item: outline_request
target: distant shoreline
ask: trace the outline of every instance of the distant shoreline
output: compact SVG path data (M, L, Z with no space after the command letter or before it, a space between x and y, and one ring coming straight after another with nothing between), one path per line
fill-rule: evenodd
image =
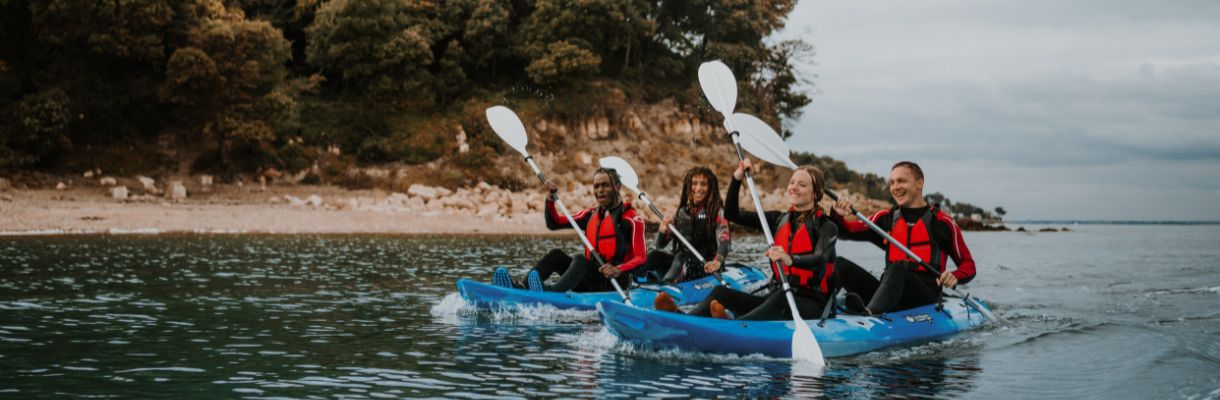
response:
M333 187L319 186L269 187L265 190L224 185L215 187L211 192L178 201L157 197L141 196L134 200L116 200L104 195L102 188L90 187L61 190L20 190L0 192L0 237L80 235L241 234L323 234L486 235L540 235L563 234L547 230L539 211L519 213L511 216L497 215L480 215L474 210L457 211L446 208L408 211L387 205L391 194L377 191L351 191ZM316 197L316 204L292 203L286 199Z

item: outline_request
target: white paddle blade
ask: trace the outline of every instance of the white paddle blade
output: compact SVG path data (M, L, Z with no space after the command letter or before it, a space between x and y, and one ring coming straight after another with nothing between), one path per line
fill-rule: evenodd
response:
M620 177L622 184L630 190L636 193L640 193L638 186L638 177L631 165L625 160L619 157L614 156L602 157L599 161L600 167L608 168L616 170Z
M528 143L528 136L523 124L517 115L510 109L504 106L492 106L485 111L490 125L499 137L524 156L529 156L526 147Z
M793 169L798 168L790 159L790 151L786 144L776 131L765 122L758 118L744 113L734 113L731 118L741 137L740 141L744 150L757 157L769 163Z
M792 358L795 360L809 362L819 366L825 365L824 357L819 345L811 330L806 322L798 319L794 321L795 328L792 343Z
M727 116L732 113L735 107L737 96L737 82L731 70L722 62L717 60L702 63L698 72L699 81L702 89L714 109Z

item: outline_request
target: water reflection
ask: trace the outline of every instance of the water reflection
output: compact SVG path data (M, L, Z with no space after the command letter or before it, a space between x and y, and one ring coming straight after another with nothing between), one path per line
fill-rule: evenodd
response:
M879 360L877 354L858 358L832 359L824 369L812 373L807 369L790 361L760 357L739 357L676 353L664 355L661 361L642 356L630 349L626 354L611 351L602 358L603 369L599 377L599 393L625 393L635 396L662 397L675 396L706 397L710 396L781 397L876 398L940 397L951 394L968 392L982 372L978 356L958 353L950 357L939 355L909 357L905 354L885 353L886 360Z
M821 377L806 377L787 360L758 357L732 357L641 349L622 344L598 325L596 312L536 308L503 313L470 309L455 293L454 282L460 278L487 279L495 265L527 266L546 249L571 244L559 238L434 238L359 236L244 236L170 235L139 237L65 237L11 238L0 247L0 374L10 378L0 385L0 392L25 397L99 396L304 397L705 397L880 397L903 395L951 396L970 391L978 377L977 347L967 337L954 344L877 353L866 358L833 360Z

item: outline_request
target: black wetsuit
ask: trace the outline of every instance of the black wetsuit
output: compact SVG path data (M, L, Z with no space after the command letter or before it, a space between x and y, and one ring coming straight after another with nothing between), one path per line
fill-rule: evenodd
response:
M940 296L940 286L936 284L938 273L929 273L907 260L905 255L885 241L883 237L870 229L861 221L848 221L840 215L835 215L833 219L840 228L840 236L848 240L869 241L887 251L887 265L879 280L858 265L841 257L836 263L845 291L859 296L870 312L877 314L892 311L899 311L935 303ZM975 277L975 264L962 236L961 231L951 217L937 209L922 207L879 211L869 219L893 235L894 213L899 214L906 226L927 225L931 239L932 259L924 260L942 272L947 264L947 259L952 259L957 266L953 273L959 284L967 283ZM856 305L852 311L863 312ZM854 306L854 302L849 301L848 306Z
M804 230L813 247L812 253L790 254L793 260L793 268L811 271L812 276L802 285L802 279L793 274L788 275L797 308L803 318L809 319L821 316L831 293L837 284L833 276L833 267L828 268L828 262L835 259L834 245L837 237L837 227L824 216L817 216L808 221L799 221L798 213L793 210L785 212L767 210L764 214L771 231L778 236L782 235L783 225L790 224L794 229L786 229L796 237ZM759 296L741 292L719 285L691 311L692 315L710 316L710 302L716 300L739 319L748 320L780 320L793 318L783 290L773 290L769 295ZM729 221L755 229L762 228L756 213L740 210L738 198L741 182L733 178L728 188L724 214ZM781 238L791 243L793 238Z
M675 216L673 225L699 252L704 259L709 262L716 258L722 262L726 259L731 247L731 236L728 222L723 216L723 211L718 212L716 216L711 216L703 209L682 208ZM659 233L655 242L655 250L648 253L647 270L660 271L663 283L675 283L703 278L707 276L704 266L672 232ZM672 244L671 252L661 250ZM714 232L708 229L715 224Z
M644 229L643 222L628 203L621 203L607 210L597 207L585 209L571 216L581 229L597 229L601 227L589 227L590 223L595 220L614 224L612 234L602 236L600 232L591 237L588 233L584 233L595 246L609 240L614 240L614 248L599 252L605 261L618 267L623 272L617 279L621 287L625 288L630 275L636 267L641 265L645 262ZM554 273L562 274L555 284L543 284L546 291L567 291L586 292L609 291L614 290L613 285L599 271L600 267L592 257L585 254L571 256L555 248L540 260L534 268L544 283ZM568 219L557 211L553 200L548 198L544 215L549 230L571 229ZM605 230L610 231L608 224Z

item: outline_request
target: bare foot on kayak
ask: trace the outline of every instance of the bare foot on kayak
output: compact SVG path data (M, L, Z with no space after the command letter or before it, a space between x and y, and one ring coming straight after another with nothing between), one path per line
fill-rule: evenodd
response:
M720 302L716 300L712 300L709 306L710 312L712 317L720 319L730 319L724 307Z
M679 310L671 296L664 292L660 292L657 296L654 301L654 308L661 311L675 312L679 312Z

